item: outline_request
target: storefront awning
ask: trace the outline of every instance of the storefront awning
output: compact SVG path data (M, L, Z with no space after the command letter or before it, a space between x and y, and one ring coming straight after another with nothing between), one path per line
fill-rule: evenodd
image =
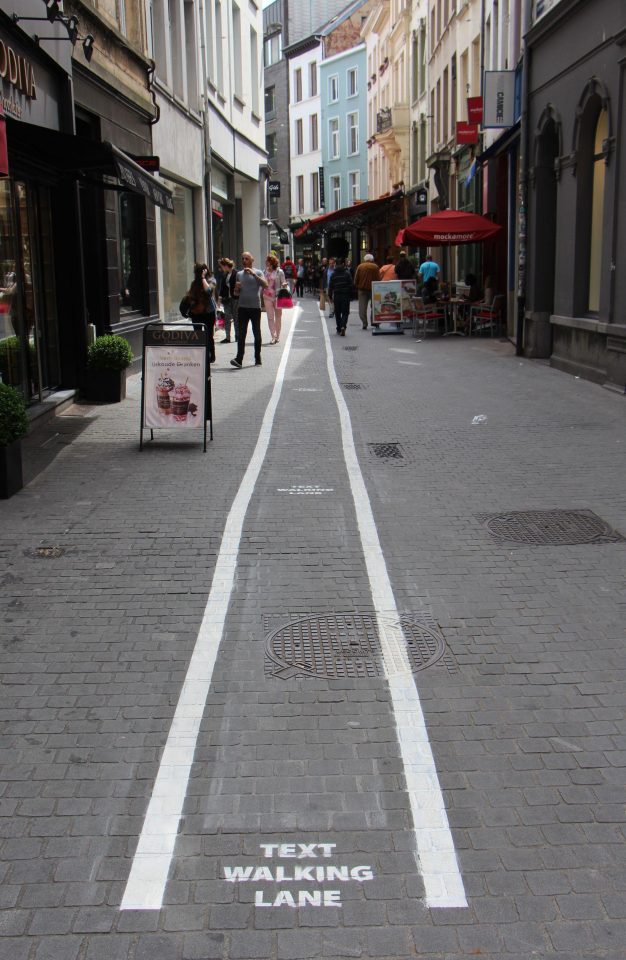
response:
M381 218L386 216L386 212L391 205L396 204L403 199L403 194L398 193L373 200L360 202L312 219L294 231L294 237L301 238L311 235L318 235L327 230L338 230L364 227Z
M500 135L496 141L475 158L477 165L481 165L503 152L518 138L520 131L520 121L517 121L514 125L510 127Z
M10 149L14 147L29 159L43 159L45 163L67 175L80 179L92 175L107 175L116 177L122 188L139 194L172 213L174 209L172 193L161 182L141 168L138 164L110 142L92 140L7 118L7 137ZM113 186L101 180L97 185L105 189Z

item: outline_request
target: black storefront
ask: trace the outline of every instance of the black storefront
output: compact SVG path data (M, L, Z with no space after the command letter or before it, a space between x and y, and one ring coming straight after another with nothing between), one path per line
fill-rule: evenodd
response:
M22 20L16 25L10 15L0 12L0 72L6 129L9 176L0 179L0 378L21 391L29 404L36 404L60 389L80 386L90 322L98 333L113 332L127 336L138 360L141 354L141 330L147 319L154 319L158 313L154 215L154 204L173 211L172 194L129 157L151 154L150 112L136 109L102 86L73 74L64 25L51 22L44 27L54 38L48 44L52 57L28 35L29 21ZM41 14L41 4L29 4L24 16Z
M49 56L14 25L7 14L0 15L0 72L7 144L9 176L0 179L0 375L3 381L19 389L30 404L40 401L53 390L74 380L76 331L67 319L76 316L75 288L63 274L63 263L74 264L77 255L75 186L61 176L41 147L35 149L23 142L20 132L26 124L42 134L72 128L72 110L69 54L59 42L48 44L59 60ZM50 24L45 30L53 32L55 28Z

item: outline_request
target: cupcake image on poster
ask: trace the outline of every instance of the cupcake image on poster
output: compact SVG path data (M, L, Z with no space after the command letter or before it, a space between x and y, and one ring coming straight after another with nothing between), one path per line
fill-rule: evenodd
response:
M171 392L174 390L175 384L174 380L169 376L169 369L164 375L158 378L156 385L157 406L160 412L166 415L170 415L172 411L171 406Z
M174 388L170 396L172 413L175 421L180 422L186 421L190 411L191 391L186 382L183 384L177 384Z

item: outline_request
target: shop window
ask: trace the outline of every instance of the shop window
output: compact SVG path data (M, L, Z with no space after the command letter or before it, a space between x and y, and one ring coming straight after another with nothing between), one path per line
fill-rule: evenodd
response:
M591 220L589 262L589 285L588 306L589 312L598 312L600 307L600 294L602 255L602 238L604 219L604 203L606 163L603 145L608 137L608 111L604 108L600 113L597 121L594 142L591 208Z
M119 234L120 276L121 280L120 293L120 315L136 312L146 312L146 279L144 263L144 235L145 211L143 198L133 193L124 192L119 195Z
M164 185L172 191L174 206L174 214L163 213L160 218L163 273L163 306L165 318L178 316L178 305L189 286L193 267L194 253L193 197L191 189L171 181L164 180Z
M600 313L603 296L603 259L602 240L605 223L605 184L606 166L610 162L611 134L610 100L605 85L594 77L586 86L577 108L573 134L573 154L576 160L577 197L576 206L574 291L574 311L579 315Z

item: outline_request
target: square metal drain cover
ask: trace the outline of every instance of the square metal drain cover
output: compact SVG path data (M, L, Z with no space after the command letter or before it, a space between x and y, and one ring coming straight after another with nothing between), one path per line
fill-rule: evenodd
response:
M282 624L270 634L266 641L266 674L283 679L314 677L331 679L384 677L386 673L415 673L438 664L450 674L458 669L439 626L403 616L396 620L390 617L354 613L313 616ZM384 632L384 647L387 658L387 672L383 661L383 647L380 634L381 628Z
M358 390L365 389L363 385L359 383L342 383L341 385L344 389L349 390Z
M536 545L575 545L591 543L603 543L623 541L624 537L612 528L603 520L590 510L535 510L492 515L479 515L478 519L483 522L491 535L498 539Z
M359 348L355 345L351 345L349 346L345 346L342 348L346 351L355 351Z
M368 446L372 454L378 458L383 459L404 459L404 453L400 444L396 442L388 442L384 443L369 443Z

